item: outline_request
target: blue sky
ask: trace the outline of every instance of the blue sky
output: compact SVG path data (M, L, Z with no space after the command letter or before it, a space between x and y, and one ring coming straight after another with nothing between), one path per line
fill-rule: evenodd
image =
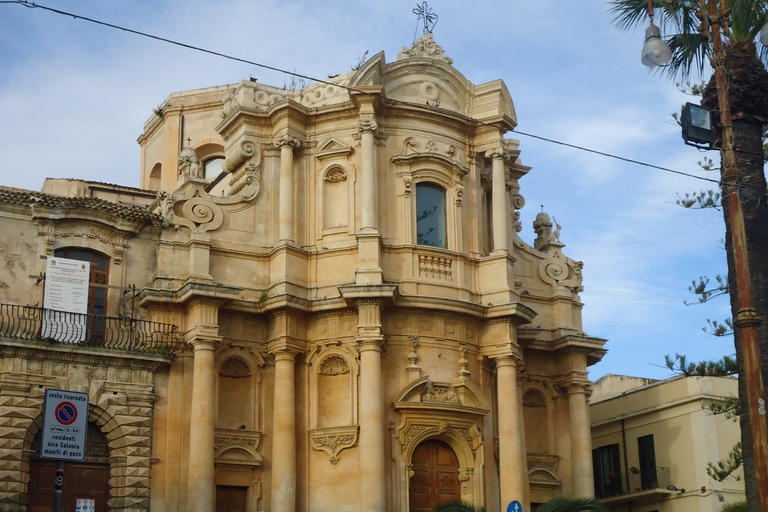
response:
M561 224L565 255L584 262L583 323L587 334L608 339L606 358L590 369L593 380L607 373L663 378L672 375L663 365L664 354L685 353L691 359L710 359L734 353L732 338L715 338L701 331L707 318L721 319L728 315L727 301L685 307L684 300L696 301L686 288L697 276L725 273L724 226L720 211L688 211L674 204L678 194L711 188L713 184L510 133L506 137L521 140L521 161L534 169L521 180L523 239L531 244L535 236L531 225L541 206ZM37 9L0 3L0 153L3 185L39 190L45 177L68 177L138 186L140 151L136 141L152 112L171 92L231 83L253 76L263 83L280 86L291 81L288 76ZM692 99L677 90L674 80L649 72L639 61L645 27L626 33L614 28L605 0L477 1L433 0L430 5L439 18L433 35L459 71L475 84L503 78L515 102L520 131L714 179L696 165L706 155L684 144L670 114ZM420 33L413 11L416 1L360 2L333 0L319 2L285 0L251 1L41 0L40 4L317 78L348 71L367 50L369 57L384 49L389 62Z

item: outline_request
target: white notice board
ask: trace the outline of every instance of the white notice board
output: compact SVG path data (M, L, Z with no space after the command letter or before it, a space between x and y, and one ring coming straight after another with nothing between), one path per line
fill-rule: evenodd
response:
M86 337L89 289L90 263L78 260L50 256L47 260L43 307L44 311L41 337L54 339L58 341L74 343L84 341Z
M62 390L46 389L40 453L39 457L49 459L83 461L85 457L85 450L89 411L88 412L89 394Z
M48 257L46 267L45 292L43 308L52 310L83 314L88 313L88 291L90 272L90 262L56 257Z

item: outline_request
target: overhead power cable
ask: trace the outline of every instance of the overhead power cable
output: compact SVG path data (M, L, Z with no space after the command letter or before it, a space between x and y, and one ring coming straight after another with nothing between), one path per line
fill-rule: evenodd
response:
M380 96L379 94L361 90L355 88L302 74L292 71L211 50L147 33L46 6L25 0L0 0L0 4L18 4L31 9L43 9L61 15L74 18L167 43L234 61L247 64L299 78L343 89L363 95ZM512 133L602 156L699 180L715 183L721 186L727 186L722 181L676 170L576 145L520 131L513 130ZM498 125L487 123L477 119L431 105L424 105L388 98L386 102L433 111L479 125L493 128L502 129Z

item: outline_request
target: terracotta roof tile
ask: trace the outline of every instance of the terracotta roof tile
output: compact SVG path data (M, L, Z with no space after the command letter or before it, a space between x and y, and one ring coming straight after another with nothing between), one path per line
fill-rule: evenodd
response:
M83 208L98 211L112 215L118 218L147 224L161 222L161 216L153 213L145 208L112 202L97 198L81 197L71 197L59 196L9 187L0 186L0 206L4 204L30 206L40 206L52 208Z

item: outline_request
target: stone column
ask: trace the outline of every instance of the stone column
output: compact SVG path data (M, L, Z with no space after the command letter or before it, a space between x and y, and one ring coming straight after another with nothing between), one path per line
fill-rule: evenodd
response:
M521 443L522 434L520 418L520 405L517 386L516 363L514 357L510 355L496 358L499 442L501 505L502 510L506 510L509 503L514 500L521 501L525 510L530 509L525 501L526 492L525 485L527 473L527 459Z
M582 383L573 383L567 387L570 420L571 450L573 485L573 496L577 498L589 498L594 497L594 482L592 462L591 437L591 430L586 385Z
M358 129L361 134L361 231L377 231L378 227L377 222L376 195L376 172L375 145L374 134L377 129L377 125L375 121L371 120L365 120L358 123Z
M377 301L359 301L359 335L357 339L360 344L360 417L359 452L361 456L361 478L362 500L360 511L365 512L386 512L386 479L385 436L384 419L385 413L381 361L381 343L384 339L380 332L380 311L381 303Z
M505 162L509 157L502 148L486 151L486 157L492 159L492 210L493 232L493 251L508 251L508 215L506 189L506 175Z
M273 418L272 478L271 494L272 498L272 506L270 512L294 512L296 507L296 449L295 438L296 434L295 415L295 353L288 350L280 350L274 353L275 361L274 405Z
M294 228L294 197L295 193L294 178L294 165L293 150L301 145L300 141L286 134L274 139L274 145L281 149L280 168L279 199L279 241L295 241Z
M189 453L187 510L191 512L209 512L215 509L214 467L215 373L214 351L216 340L202 337L191 340L194 347L194 358L191 415Z

